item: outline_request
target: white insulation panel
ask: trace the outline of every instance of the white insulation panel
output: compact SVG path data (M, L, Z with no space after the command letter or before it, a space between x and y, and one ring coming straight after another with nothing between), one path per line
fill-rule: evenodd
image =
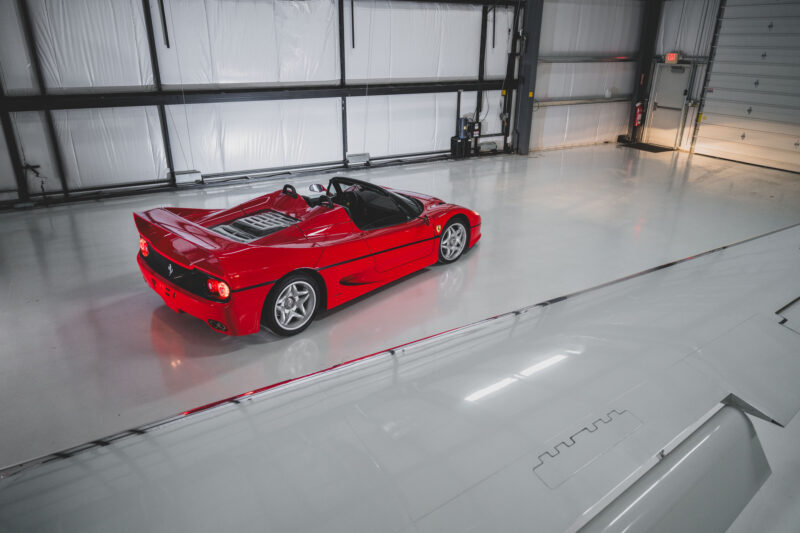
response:
M167 179L167 168L157 109L156 107L127 107L119 108L61 110L53 111L53 118L64 161L68 185L70 190L145 181L163 181Z
M720 0L666 0L663 4L656 45L656 55L663 55L669 52L678 51L683 55L694 56L708 56L710 49Z
M348 151L352 153L369 152L372 157L443 150L449 150L451 137L455 134L457 101L457 95L452 93L354 97L347 98L347 111ZM475 110L475 93L462 95L462 115Z
M560 55L632 55L638 51L642 11L644 3L642 0L568 0L566 1L545 1L544 5L539 54L543 56Z
M504 98L500 91L483 91L483 98L482 109L480 118L481 124L481 131L483 135L501 133L502 131L502 121L500 116L503 110L503 102ZM462 105L466 98L462 96ZM465 95L471 95L476 93L465 93ZM474 102L475 96L470 96Z
M388 2L372 0L358 0L354 2L355 13L355 48L352 40L350 18L350 2L345 2L345 56L346 74L348 81L386 81L434 79L440 80L453 79L478 78L481 20L481 7L472 5L426 4L407 2ZM492 61L498 60L493 54Z
M513 25L513 8L496 6L487 16L487 31L485 53L484 75L485 79L505 79L508 61L508 54L511 48L511 41ZM480 32L476 38L480 40ZM469 35L469 39L474 38Z
M329 162L342 160L341 100L337 98L322 99L195 104L166 106L175 171L196 170L205 175L220 173Z
M48 89L108 88L129 89L152 86L153 80L141 0L28 0L43 72Z
M612 102L606 103L543 107L534 110L530 147L531 151L551 148L592 144L616 141L617 136L627 132L630 102Z
M5 93L9 95L30 94L36 92L37 86L29 55L22 34L22 29L16 2L9 0L1 0L0 5L0 79Z
M613 62L609 63L543 63L538 66L535 93L536 98L559 98L604 96L608 90L611 96L627 95L632 93L636 68L636 64L632 62Z
M53 148L50 144L46 133L44 112L39 111L11 113L11 117L17 138L23 164L39 165L40 178L36 178L30 171L27 175L28 190L33 194L39 193L44 185L44 192L54 192L62 189L56 168Z
M218 0L165 0L168 29L171 46L165 47L161 24L155 24L154 30L163 83L168 86L228 85L235 84L262 85L337 82L340 76L338 44L338 10L335 0L248 0L240 1ZM157 3L151 0L151 11L155 20L159 20Z
M15 192L8 192L17 190L17 186L13 168L9 153L6 147L6 141L3 130L0 127L0 200L16 199L17 196Z

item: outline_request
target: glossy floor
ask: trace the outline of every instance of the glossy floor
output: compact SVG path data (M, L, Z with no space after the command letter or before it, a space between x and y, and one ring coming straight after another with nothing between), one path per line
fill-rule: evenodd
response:
M11 473L0 471L0 531L50 532L235 531L257 530L341 533L532 532L598 532L722 532L735 520L735 532L797 531L800 457L796 444L800 422L800 308L785 305L800 295L800 225L559 301L510 313L256 394L236 404L228 403L108 444ZM742 408L778 423L754 432L750 416L719 403L731 394Z
M420 164L348 173L356 177L434 195L479 210L484 220L482 243L455 264L433 267L323 316L300 336L281 340L267 332L243 338L222 337L194 318L173 313L146 287L136 267L137 239L130 212L163 205L222 208L281 187L283 180L86 203L0 215L0 347L0 427L14 429L0 433L0 465L5 466L177 413L209 402L328 367L347 360L526 305L585 288L682 257L800 222L800 179L795 175L707 158L668 153L655 154L608 145L541 153L531 157L506 156L466 161ZM326 175L293 181L299 188L330 177Z

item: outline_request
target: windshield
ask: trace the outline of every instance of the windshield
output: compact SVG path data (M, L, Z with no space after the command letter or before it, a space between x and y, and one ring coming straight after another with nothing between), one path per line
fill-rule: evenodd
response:
M422 213L423 209L422 203L418 200L405 195L388 191L398 202L403 210L411 217L416 217Z

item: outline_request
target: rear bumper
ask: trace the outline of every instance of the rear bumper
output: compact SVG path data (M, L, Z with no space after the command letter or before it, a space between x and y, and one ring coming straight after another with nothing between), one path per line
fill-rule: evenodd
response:
M137 254L137 262L147 285L157 293L168 307L177 312L183 312L200 319L218 332L235 336L255 333L260 330L261 311L267 294L271 288L271 284L237 292L232 292L230 300L226 302L216 302L199 297L181 288L159 275L144 262L141 256ZM224 330L211 324L211 320L224 326Z

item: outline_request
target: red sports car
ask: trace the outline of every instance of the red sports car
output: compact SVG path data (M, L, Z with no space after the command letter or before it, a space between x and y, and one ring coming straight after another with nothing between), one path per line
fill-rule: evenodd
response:
M133 214L140 235L138 263L146 281L173 310L190 314L208 323L213 329L233 336L257 333L263 324L279 335L294 335L305 329L320 310L329 309L437 262L451 263L480 239L481 218L476 212L429 196L385 188L351 178L333 177L327 190L322 185L313 185L310 190L325 193L316 197L300 196L292 185L226 210L160 208Z

